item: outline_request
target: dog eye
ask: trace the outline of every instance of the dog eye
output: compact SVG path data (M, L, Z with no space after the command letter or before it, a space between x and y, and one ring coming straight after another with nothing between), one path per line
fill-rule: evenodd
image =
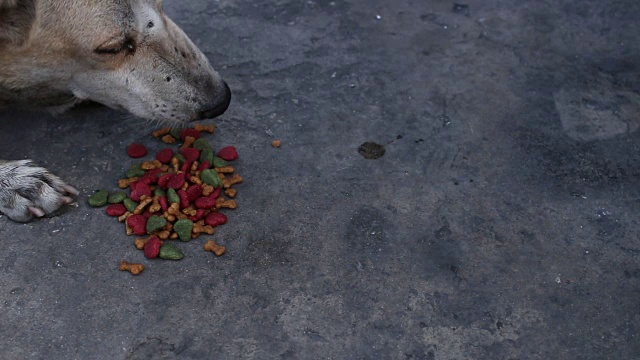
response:
M102 45L94 50L95 53L103 55L113 55L118 54L124 51L132 52L136 49L132 39L127 38L123 41L119 42L115 42L111 41Z

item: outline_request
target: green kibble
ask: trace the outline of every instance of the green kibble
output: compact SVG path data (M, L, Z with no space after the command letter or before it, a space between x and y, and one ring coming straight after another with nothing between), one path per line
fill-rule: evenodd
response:
M94 207L98 207L106 205L108 198L109 194L108 191L104 190L99 190L89 197L88 201L90 205Z
M213 150L209 149L205 149L201 151L200 159L200 163L203 163L208 160L209 164L212 164L214 159L214 155Z
M136 208L138 205L138 203L129 198L125 198L123 202L124 205L129 212L133 213Z
M163 259L174 260L179 260L183 258L184 256L183 252L175 245L170 243L166 243L161 247L159 256Z
M176 139L176 140L180 140L181 138L181 133L182 129L180 128L172 128L170 132L170 135Z
M225 167L229 164L226 161L219 157L214 157L213 160L213 167Z
M108 198L108 202L111 204L114 204L123 202L127 197L127 195L123 192L117 192L110 194Z
M177 221L176 221L173 226L173 230L177 233L181 241L190 241L193 228L193 223L191 220L187 219L181 219Z
M154 191L154 195L157 196L166 196L166 192L162 189L160 188L156 188Z
M167 222L166 218L165 218L161 216L153 215L147 220L146 229L148 234L150 234L153 232L163 228L166 226Z
M174 188L169 188L167 191L167 198L170 204L171 203L180 203L180 199L177 193Z
M222 180L216 171L212 169L206 169L201 172L201 178L203 182L216 188L221 187L223 184Z
M134 163L129 169L126 174L127 178L135 177L139 177L144 175L146 171L142 169L140 163Z
M193 147L202 151L206 150L207 149L211 151L213 151L213 149L209 142L203 138L199 138L194 142Z

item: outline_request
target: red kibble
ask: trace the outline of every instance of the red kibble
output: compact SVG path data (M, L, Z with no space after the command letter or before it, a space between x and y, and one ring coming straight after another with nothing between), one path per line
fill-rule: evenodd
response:
M159 204L161 205L162 211L167 211L169 207L168 205L168 201L166 196L161 196L159 199Z
M182 166L180 170L184 173L186 174L190 172L191 164L191 162L187 161Z
M207 216L205 220L205 224L212 226L217 226L222 225L226 223L228 219L226 215L222 213L218 212L213 212L208 215Z
M183 142L186 138L188 136L194 137L196 139L200 138L201 136L200 132L194 128L186 128L181 131L181 138Z
M180 205L182 209L189 207L190 203L189 201L189 197L186 191L184 190L179 190L177 193L177 194L180 199Z
M130 198L138 203L140 201L142 196L145 195L149 197L151 196L152 192L150 187L144 182L140 181L136 183L136 184L132 189Z
M136 235L141 236L146 235L146 228L147 218L142 215L131 215L127 220L127 224L133 231Z
M201 185L196 184L189 187L186 191L188 195L189 201L194 201L202 195L203 189Z
M170 178L166 185L169 188L178 189L182 187L185 181L185 177L184 173L179 173L181 174L176 174Z
M192 162L198 160L200 156L200 150L196 148L185 148L180 150L180 154L182 154L188 162Z
M169 173L162 175L158 180L158 185L161 187L165 189L167 189L167 184L175 174Z
M147 185L151 185L156 183L157 182L159 178L158 177L162 172L162 170L157 168L147 171L143 176L140 181L146 183Z
M196 216L197 220L196 221L200 220L207 212L207 210L205 209L198 209L196 213Z
M112 204L107 207L106 212L109 216L120 216L126 213L127 211L126 207L122 204L118 203L116 204Z
M228 161L232 161L238 158L238 154L236 148L233 146L230 146L222 148L217 155L224 160Z
M150 210L145 210L142 215L147 219L148 219L154 214L149 211Z
M174 154L173 150L169 148L166 148L162 150L155 156L157 160L164 164L168 164L171 160L173 158Z
M219 188L215 188L213 192L209 196L215 199L216 199L220 197L222 191L222 187L217 187Z
M215 198L211 197L201 197L195 200L195 206L200 209L208 209L212 208L216 206L216 202Z
M147 155L147 148L143 145L139 143L134 143L129 146L129 147L127 152L130 157L135 158L139 158L143 157Z
M144 247L144 253L145 257L150 258L150 259L158 257L160 253L160 249L162 245L162 244L161 240L156 236L152 236L147 242Z
M200 165L199 170L199 171L203 171L208 169L210 168L210 164L209 161L205 161Z

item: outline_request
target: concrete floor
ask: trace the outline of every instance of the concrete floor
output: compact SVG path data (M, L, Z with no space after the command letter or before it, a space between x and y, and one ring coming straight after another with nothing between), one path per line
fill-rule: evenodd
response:
M166 9L204 51L234 91L232 106L217 121L216 146L236 144L242 158L235 164L246 181L239 187L238 208L214 238L229 247L221 259L201 250L201 241L182 246L188 257L179 262L145 261L120 224L85 203L93 189L112 188L130 162L124 149L136 140L160 149L144 122L98 106L81 107L59 120L45 114L11 110L0 113L0 152L5 159L32 158L82 190L78 207L71 207L58 216L24 225L0 218L0 307L0 359L640 359L640 131L640 2L633 0L488 0L455 5L452 1L334 1L196 0L165 3ZM365 159L357 150L366 140L386 145L386 154L377 160ZM138 278L116 270L121 259L142 260L148 269ZM275 137L284 140L281 150L269 146Z

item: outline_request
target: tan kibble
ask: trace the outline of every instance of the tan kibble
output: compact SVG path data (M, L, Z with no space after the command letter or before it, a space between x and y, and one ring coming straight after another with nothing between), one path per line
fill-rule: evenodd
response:
M208 196L215 191L215 188L213 186L205 184L202 184L203 191L202 195L204 196Z
M150 204L153 202L153 198L143 195L139 204L135 209L133 213L133 214L138 215L143 213L145 208Z
M140 179L137 177L131 177L133 178L120 179L118 182L118 184L119 188L123 189L129 187L131 183L136 182Z
M164 143L171 144L175 143L176 141L176 140L173 136L166 134L168 135L164 135L161 139Z
M177 173L180 171L180 162L178 158L177 157L173 157L171 160L171 163L173 167L174 172Z
M231 177L223 180L223 185L225 189L229 188L234 185L240 183L242 183L243 179L243 177L242 176L238 174L235 174Z
M236 201L232 199L228 200L222 197L219 197L216 201L216 208L225 208L234 209L238 206L237 205Z
M226 195L231 198L234 198L237 194L237 189L233 188L230 188L225 190L225 195Z
M149 238L139 238L134 241L134 243L137 249L142 250L144 249L144 247L151 237L147 237Z
M201 132L214 133L215 129L215 126L213 125L209 125L197 124L193 127L198 131Z
M171 129L170 127L166 127L155 131L152 134L152 136L157 138L160 137L161 137L170 133Z
M280 148L282 144L281 140L277 139L275 140L273 140L271 144L272 146L272 147L276 148Z
M196 138L191 136L186 136L183 144L180 148L181 150L187 148L192 147L194 143L196 140Z
M216 256L222 256L226 251L226 247L224 246L218 245L215 241L211 240L210 240L205 243L204 247L205 251L210 251L216 254Z
M127 212L119 217L118 218L119 222L123 222L127 220L131 215L134 215L131 212L127 211Z
M223 167L219 167L214 169L219 173L223 173L225 174L232 173L235 171L234 167L230 166L227 166Z
M120 263L119 267L119 271L129 271L132 275L137 275L144 271L144 265L142 264L130 263L124 260Z

